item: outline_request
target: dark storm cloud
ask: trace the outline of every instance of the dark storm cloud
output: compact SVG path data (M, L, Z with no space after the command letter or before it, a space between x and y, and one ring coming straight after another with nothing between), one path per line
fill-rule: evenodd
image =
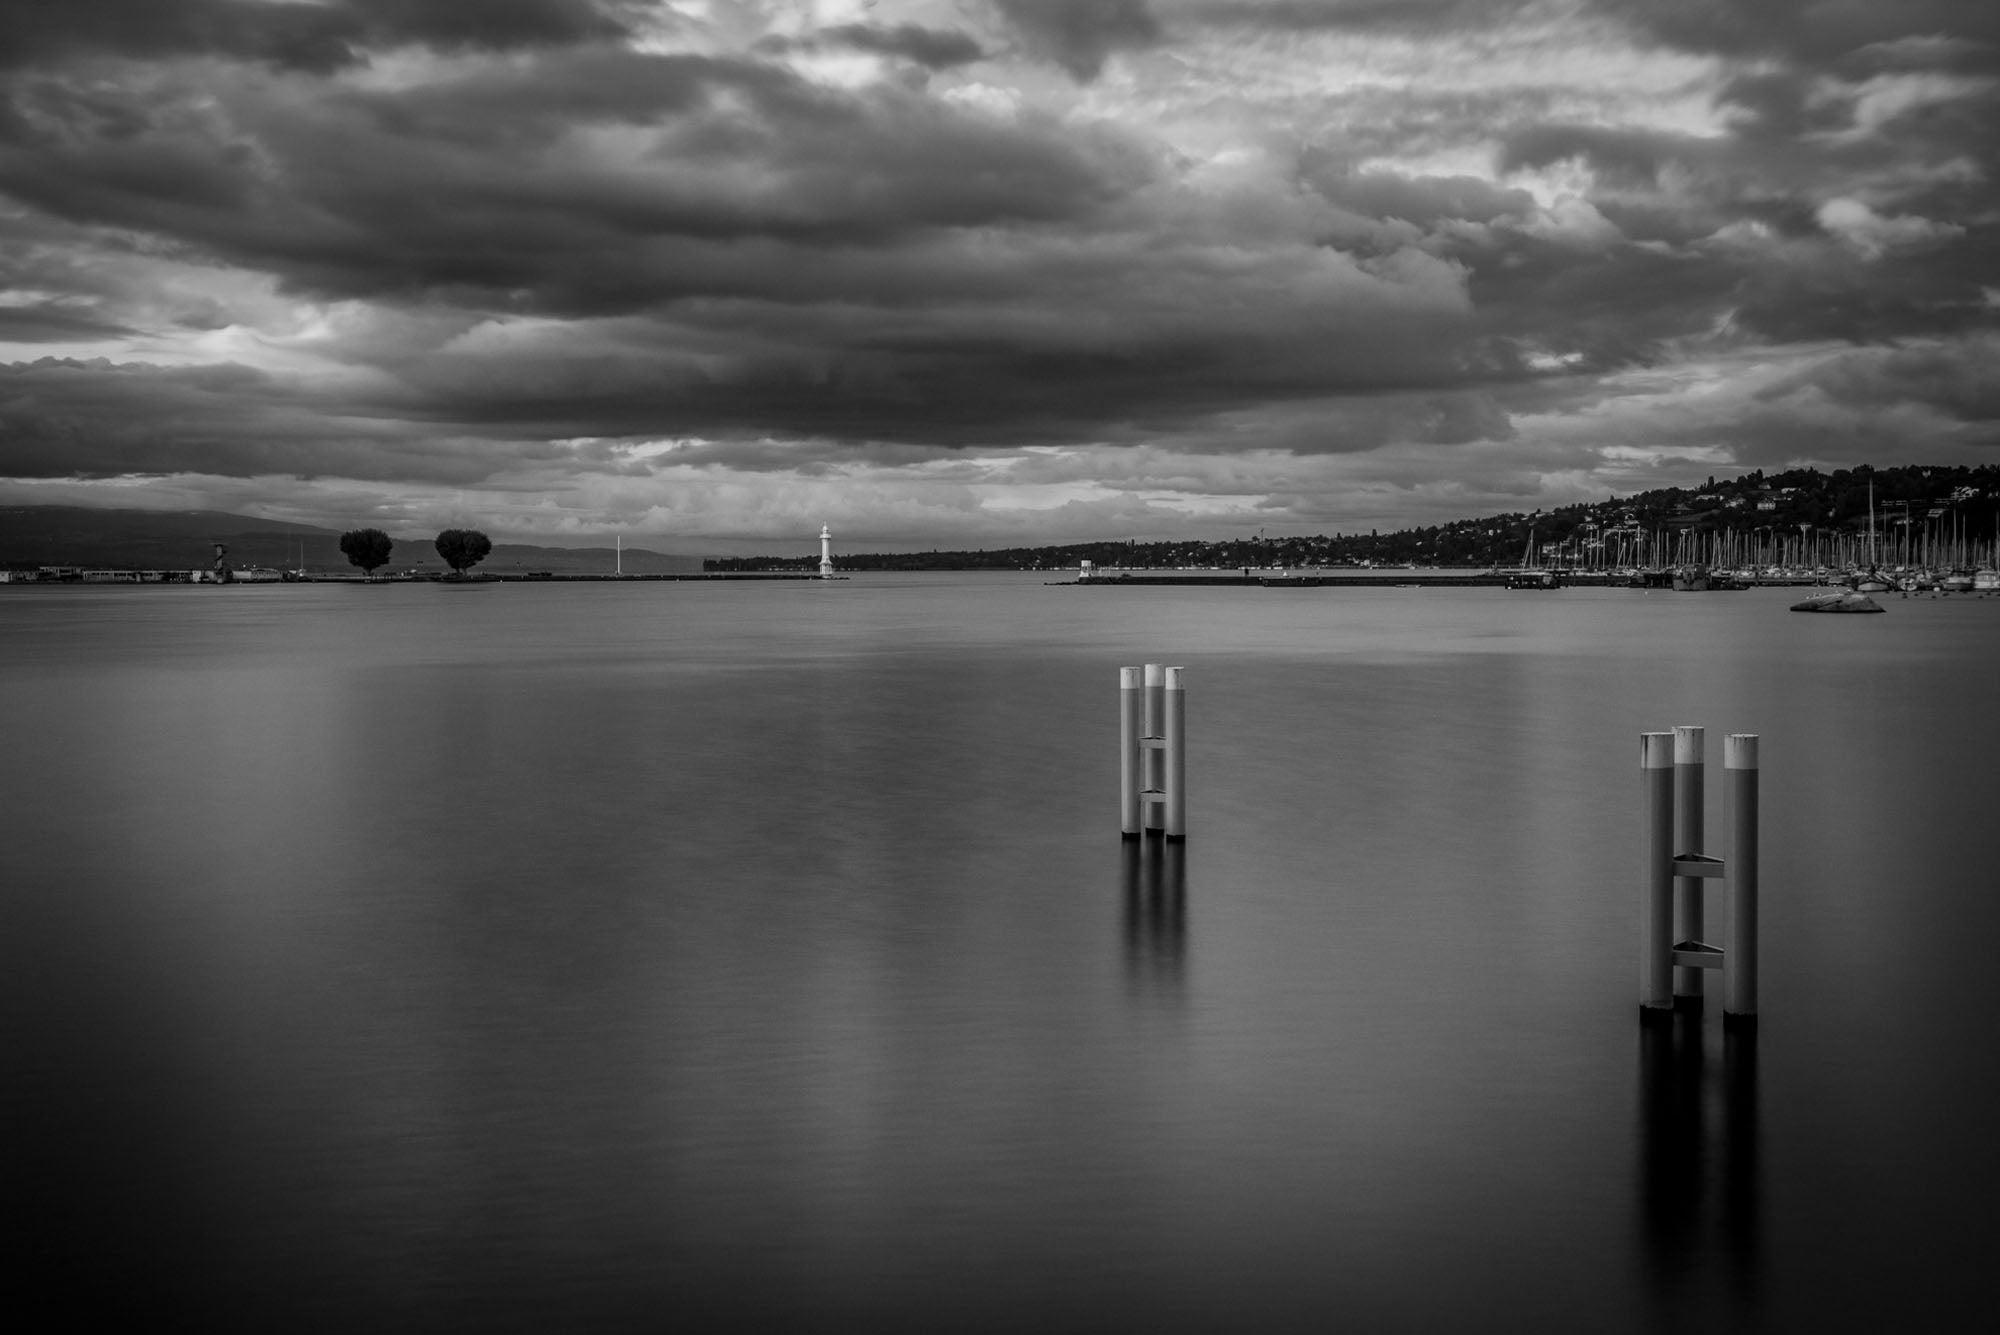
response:
M0 342L41 343L64 343L100 340L134 332L129 326L102 319L86 310L80 310L58 301L44 301L31 304L0 306Z
M1967 53L1985 45L1989 63L2000 46L2000 8L1967 0L1756 0L1590 0L1589 9L1616 19L1659 42L1692 51L1744 57L1769 57L1817 68L1913 59L1926 47ZM1948 33L1954 42L1931 41Z
M74 222L161 234L220 259L272 272L301 291L337 297L446 295L479 306L559 314L635 309L707 289L687 244L779 240L804 246L881 245L936 229L1062 221L1084 216L1145 181L1153 166L1135 144L1030 118L1004 125L895 88L837 94L758 62L590 50L487 70L401 92L346 91L303 102L274 96L252 80L219 87L165 72L120 91L81 95L73 82L28 78L11 87L0 145L0 191ZM624 126L637 138L597 156L577 136ZM115 114L115 134L98 128Z
M1848 259L1771 266L1746 276L1734 317L1744 329L1776 342L1800 342L1827 339L1864 343L1995 327L1995 313L1980 297L1978 278L1990 285L2000 281L2000 235L1988 226L1975 245L1958 245L1871 263Z
M1462 373L1450 356L1425 358L1421 330L1328 332L1308 343L1298 311L1279 329L1257 330L1245 324L1203 330L1191 314L1172 337L1120 335L1096 343L1055 326L997 336L973 318L958 325L928 321L923 335L855 310L817 321L769 309L742 310L744 356L682 360L667 346L592 346L567 356L550 349L521 356L434 360L409 373L414 396L466 427L560 436L586 421L600 434L776 435L962 447L1136 437L1199 416L1226 411L1248 400L1281 401L1356 386L1449 384ZM690 342L714 351L733 346L728 325L720 319ZM780 344L752 334L785 326L796 341Z
M1740 284L1742 275L1729 266L1622 245L1581 257L1559 244L1524 237L1504 247L1505 262L1477 265L1472 281L1473 298L1495 330L1530 340L1553 354L1570 357L1573 371L1606 371L1658 361L1669 342L1704 329Z
M2000 337L1989 335L1952 343L1852 350L1771 386L1762 397L1768 400L1784 398L1809 388L1838 403L1865 408L1918 404L1956 421L1985 427L1986 440L2000 447Z
M986 54L979 44L964 33L930 28L908 23L888 27L855 23L827 27L818 33L818 40L867 52L904 59L934 70L946 69L980 61Z
M98 478L141 473L187 473L243 477L271 475L368 477L391 481L466 485L488 476L502 460L556 456L553 446L528 444L498 449L488 442L472 448L414 434L406 423L379 416L343 417L340 409L353 406L254 368L225 363L191 367L169 367L94 359L44 358L28 363L0 364L0 476Z
M40 360L0 371L0 476L320 473L459 485L514 466L642 475L660 466L629 443L672 436L698 442L658 457L720 470L816 474L1033 445L1171 446L1224 461L1171 484L1221 495L1273 485L1241 463L1253 452L1322 456L1409 447L1445 478L1467 442L1511 442L1497 480L1587 466L1591 444L1525 439L1522 420L1584 414L1680 359L1846 340L1870 357L1818 363L1747 405L1739 421L1663 431L1686 448L1797 449L1831 421L1913 421L1967 440L1988 427L2000 253L1989 50L1952 31L1832 7L1836 42L1798 5L1740 18L1605 0L1646 41L1744 62L1679 61L1718 91L1710 125L1683 100L1672 115L1587 79L1358 80L1239 91L1271 136L1174 144L1190 114L1149 60L1038 112L1046 71L1006 89L1007 65L949 73L1008 49L1001 32L854 23L653 55L616 40L637 6L360 0L309 7L192 0L132 10L99 1L1 18L0 198L0 243L31 222L34 244L0 254L0 338L31 345L215 330L202 346L324 373ZM1212 72L1296 46L1293 33L1392 34L1398 52L1548 12L1519 4L994 0L1023 47L1089 82L1112 56L1200 31ZM878 63L794 58L841 49L889 57L885 80L854 89L814 81ZM1399 168L1491 147L1494 178ZM1158 135L1113 125L1126 97L1171 104ZM1045 481L1104 469L1108 448L1063 464L1035 463ZM269 348L233 299L250 288L280 334ZM410 44L492 58L364 62ZM156 259L178 276L148 294L134 276ZM228 273L236 287L211 298L193 273ZM117 258L105 276L77 257Z
M1581 375L1671 361L1673 348L1722 327L1735 343L1969 339L1994 326L2000 262L1995 193L1993 47L1930 28L1939 13L1886 6L1837 14L1832 29L1819 32L1796 6L1741 26L1673 10L1617 5L1652 38L1702 52L1763 56L1757 71L1730 76L1716 97L1730 133L1699 135L1554 116L1525 100L1489 109L1502 174L1577 164L1589 170L1588 202L1617 233L1596 239L1531 234L1535 209L1484 182L1448 182L1345 171L1333 152L1301 173L1324 196L1358 212L1407 219L1433 233L1426 245L1465 264L1482 327L1564 357L1567 372ZM1988 367L1992 348L1975 341L1906 354L1919 366L1944 361L1955 373L1893 377L1877 362L1825 374L1753 406L1725 432L1709 422L1710 440L1783 439L1794 457L1842 411L1865 414L1883 443L1926 423L1960 421L1967 366ZM1262 15L1264 21L1321 27L1374 19L1367 7L1307 5Z
M1921 9L1892 23L1834 6L1830 32L1804 32L1796 11L1754 21L1685 24L1663 17L1657 31L1745 51L1787 53L1798 59L1729 78L1716 97L1731 126L1727 135L1691 135L1625 126L1540 120L1506 127L1496 165L1504 172L1574 161L1590 168L1596 205L1632 240L1660 243L1695 261L1687 276L1741 330L1780 342L1893 339L1988 325L1993 315L1983 293L2000 281L2000 237L1991 221L2000 205L1992 186L2000 168L1991 127L2000 115L2000 80L1967 74L1976 44L1898 26L1928 21ZM1824 59L1836 73L1815 72L1807 59Z
M38 219L0 216L0 295L0 342L43 343L88 342L134 332L124 321L106 313L106 298L116 292L116 283L71 252L69 230Z
M739 294L686 300L660 311L546 339L434 358L408 371L417 398L493 428L581 435L580 421L602 434L743 432L974 446L1124 437L1257 401L1286 401L1344 389L1439 388L1524 374L1503 342L1469 342L1459 269L1410 249L1362 261L1307 244L1257 259L1185 222L1182 236L1162 228L1147 247L1128 248L1116 232L975 243L941 237L929 264L909 246L893 252L818 249L805 258L772 248L708 275L710 286L744 285ZM1127 224L1161 221L1137 207ZM748 291L754 273L770 286Z
M1095 79L1110 55L1119 50L1145 48L1160 42L1164 33L1145 0L994 0L995 6L1026 39L1032 49L1060 65L1079 81Z
M1183 0L1172 9L1172 17L1222 27L1277 30L1281 32L1366 31L1410 32L1477 29L1507 21L1533 0Z
M223 365L173 369L93 359L44 358L30 363L0 366L0 472L8 476L110 476L129 471L138 459L153 471L238 472L266 465L269 448L260 429L274 388L268 377L247 367Z
M357 57L351 42L360 33L351 11L329 6L264 4L245 0L65 0L51 4L14 4L0 7L0 66L32 66L94 51L141 59L203 54L262 61L290 68L324 72L352 63Z
M1905 461L1925 463L1950 459L1989 464L2000 450L2000 426L1991 389L2000 366L2000 347L1987 338L1960 345L1907 349L1859 348L1774 384L1722 420L1706 424L1707 441L1728 444L1741 467L1781 466L1804 457L1837 464L1880 463L1886 449L1899 448Z
M670 311L673 337L566 358L559 349L438 360L409 370L409 417L502 435L762 431L956 443L1075 439L1234 404L1244 393L1317 394L1329 383L1442 383L1454 368L1415 354L1429 340L1331 325L1298 296L1289 260L1251 276L1201 238L1133 250L1117 238L1152 223L1142 206L1119 219L1107 212L1154 180L1155 162L1131 143L1029 117L997 122L890 89L855 96L814 87L765 64L599 51L559 54L397 93L344 91L302 103L264 97L256 85L177 84L171 71L123 95L79 97L74 83L39 80L15 88L16 131L0 151L0 186L77 223L163 235L194 252L272 272L296 290L322 296L445 300L495 312L568 317ZM571 151L578 128L610 126L640 134L636 172ZM681 346L700 346L699 370L674 370ZM1251 281L1282 308L1243 304ZM1210 293L1235 302L1236 313L1218 320ZM1360 289L1382 281L1336 265ZM1079 229L1036 240L1037 225Z
M1501 147L1495 165L1503 172L1542 166L1572 158L1591 166L1604 193L1669 188L1662 173L1679 173L1671 188L1714 206L1736 209L1748 201L1821 196L1875 178L1902 177L1896 186L1904 199L1938 197L1947 207L1964 200L1967 186L1986 188L1962 171L1965 162L1996 157L1987 117L2000 112L2000 84L1953 87L1926 101L1923 83L1914 84L1911 106L1884 110L1866 105L1866 85L1841 95L1794 75L1761 74L1731 79L1717 96L1724 111L1742 111L1726 135L1702 135L1555 119L1524 120L1500 127ZM1915 174L1925 167L1939 170L1928 183ZM1763 220L1782 226L1786 217L1778 212Z
M1764 70L1738 75L1730 79L1717 94L1716 102L1730 111L1739 134L1782 140L1810 132L1829 132L1840 128L1850 120L1844 109L1835 104L1815 104L1812 96L1813 80L1797 70Z
M1553 123L1538 123L1520 126L1509 135L1495 164L1502 173L1526 167L1541 167L1573 156L1587 162L1597 171L1600 183L1611 186L1654 186L1662 165L1700 150L1695 137L1606 126Z
M258 0L61 0L57 3L0 6L0 66L26 66L92 52L136 58L212 55L322 73L358 62L368 49L420 43L443 49L505 49L612 39L630 34L616 14L630 5L582 0L328 0L311 4L262 2Z
M41 215L0 210L0 343L92 345L227 328L233 321L228 293L242 294L256 283L240 275L223 284L220 292L205 289L215 270L200 263L183 275L193 282L168 280L162 271L176 266L163 255L167 248L151 238L124 234L101 234Z
M1368 218L1404 220L1427 230L1449 220L1488 223L1505 216L1524 217L1534 212L1534 200L1525 190L1505 188L1479 178L1463 176L1414 176L1380 170L1359 171L1322 149L1309 149L1300 157L1299 178L1323 197Z
M1593 178L1592 203L1619 224L1631 240L1687 244L1737 222L1755 222L1786 236L1818 235L1815 209L1822 186L1834 176L1817 157L1792 144L1760 145L1736 136L1699 136L1649 129L1539 121L1504 130L1494 165L1506 174L1574 162L1589 168Z
M1424 233L1420 245L1464 265L1478 328L1488 336L1487 368L1505 368L1504 379L1528 374L1520 359L1503 351L1512 347L1568 357L1571 372L1602 371L1653 360L1666 342L1712 323L1718 306L1739 287L1748 269L1682 248L1640 245L1599 216L1579 210L1565 233L1562 216L1549 217L1526 190L1504 188L1477 178L1411 176L1381 171L1355 171L1322 154L1308 153L1299 175L1317 194L1363 217L1403 223ZM1407 242L1407 233L1387 227L1372 238L1364 233L1343 234L1342 244L1359 247ZM1709 218L1673 229L1677 243L1705 235L1721 222Z
M629 18L651 7L649 0L482 0L469 4L462 0L343 0L367 34L387 40L411 41L443 48L505 49L623 38L632 34Z

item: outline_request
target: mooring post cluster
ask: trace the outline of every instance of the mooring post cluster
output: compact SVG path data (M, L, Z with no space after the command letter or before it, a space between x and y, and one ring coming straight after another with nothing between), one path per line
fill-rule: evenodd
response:
M1641 733L1642 819L1640 894L1640 994L1642 1018L1671 1013L1678 1004L1694 1010L1702 1005L1706 970L1721 971L1725 1024L1754 1024L1758 1009L1759 737L1755 734L1728 734L1724 748L1725 858L1705 852L1705 728L1681 725L1670 732ZM1122 837L1133 841L1152 834L1178 843L1187 837L1184 668L1149 664L1120 667L1120 813ZM1704 888L1708 880L1720 880L1724 904L1725 944L1705 942Z
M1120 668L1121 742L1121 831L1124 838L1137 839L1143 834L1158 834L1175 841L1186 838L1185 739L1185 693L1182 667L1152 665Z
M1757 1011L1758 789L1758 736L1734 733L1726 737L1724 806L1727 814L1727 857L1714 857L1704 853L1705 729L1685 725L1672 731L1641 734L1643 823L1641 884L1640 973L1642 1014L1670 1011L1676 1004L1701 1005L1704 970L1722 971L1725 1022L1753 1021ZM1723 947L1702 941L1704 931L1703 882L1720 879L1725 894L1727 933Z

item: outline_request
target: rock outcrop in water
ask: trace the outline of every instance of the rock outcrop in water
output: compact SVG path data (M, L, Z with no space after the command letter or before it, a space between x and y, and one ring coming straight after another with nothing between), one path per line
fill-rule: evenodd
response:
M1868 596L1854 591L1819 595L1792 605L1791 610L1797 612L1861 613L1880 613L1886 610Z

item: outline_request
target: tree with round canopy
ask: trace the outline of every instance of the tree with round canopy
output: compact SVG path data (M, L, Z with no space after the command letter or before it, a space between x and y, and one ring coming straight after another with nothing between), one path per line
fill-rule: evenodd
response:
M463 577L465 571L485 558L491 552L492 544L485 533L474 530L448 529L438 535L434 544L440 556L452 567L455 576Z
M393 547L393 541L379 529L367 528L343 533L339 540L339 548L352 564L362 569L365 575L371 578L373 571L387 562Z

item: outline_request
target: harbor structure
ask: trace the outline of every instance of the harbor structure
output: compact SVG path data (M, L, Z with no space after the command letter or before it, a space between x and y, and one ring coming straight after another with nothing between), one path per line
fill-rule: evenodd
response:
M1717 968L1722 973L1725 1023L1754 1025L1757 1012L1759 861L1759 737L1755 734L1729 734L1725 739L1726 858L1699 852L1704 830L1698 811L1704 799L1704 729L1684 727L1641 735L1642 807L1640 926L1640 983L1642 1016L1672 1011L1678 1000L1697 1008L1702 994L1693 971ZM1675 928L1699 932L1703 926L1699 901L1690 902L1709 878L1722 882L1727 940L1721 948L1690 936L1676 941Z
M1121 834L1128 840L1158 834L1173 842L1187 838L1185 762L1185 691L1183 667L1150 664L1120 668Z

